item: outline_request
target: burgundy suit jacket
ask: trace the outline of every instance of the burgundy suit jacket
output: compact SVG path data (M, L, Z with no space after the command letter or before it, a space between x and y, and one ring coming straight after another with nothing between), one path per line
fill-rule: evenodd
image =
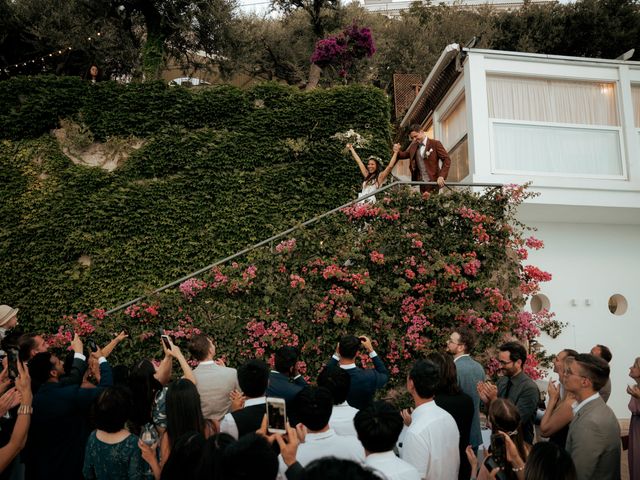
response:
M410 159L410 169L413 181L436 181L438 177L442 176L446 180L448 175L451 163L450 157L440 141L429 138L426 145L425 154L431 150L431 153L423 159L429 178L423 180L421 171L418 165L418 142L412 142L406 150L398 153L398 159Z

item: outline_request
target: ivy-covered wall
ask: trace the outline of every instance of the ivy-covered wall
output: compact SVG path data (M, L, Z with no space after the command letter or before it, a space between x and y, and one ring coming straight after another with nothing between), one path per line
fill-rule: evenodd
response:
M372 139L363 153L389 158L390 129L388 100L382 91L370 87L354 86L305 93L274 84L264 84L247 91L225 86L194 91L157 84L122 85L108 82L91 85L72 78L15 78L0 84L0 301L21 309L20 321L32 330L52 329L64 314L101 307L108 309L353 198L361 180L354 162L343 153L343 142L331 136L352 129ZM90 135L98 141L135 136L145 144L112 172L73 164L50 131L63 119L70 119L87 127ZM77 260L86 255L92 263L86 267Z

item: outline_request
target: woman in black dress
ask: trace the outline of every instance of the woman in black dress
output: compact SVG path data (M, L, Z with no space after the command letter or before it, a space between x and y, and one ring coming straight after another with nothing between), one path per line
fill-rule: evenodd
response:
M474 406L472 398L468 395L462 392L457 381L457 374L455 364L451 355L435 352L428 355L427 358L437 364L440 368L441 376L441 380L435 394L435 403L441 408L448 412L454 419L457 425L460 436L459 443L460 463L459 480L466 480L470 479L471 467L466 457L465 450L470 441L470 432L474 410Z

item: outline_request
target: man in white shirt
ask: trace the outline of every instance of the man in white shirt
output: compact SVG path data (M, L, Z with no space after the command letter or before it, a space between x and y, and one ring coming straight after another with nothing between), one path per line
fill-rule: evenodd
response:
M436 405L434 401L434 392L439 383L440 372L438 366L428 360L418 360L413 365L407 379L407 389L412 396L415 404L415 408L410 417L410 424L407 429L404 437L401 458L415 467L423 480L457 480L460 462L458 445L459 441L459 434L457 426L452 416L444 410Z
M318 386L326 388L331 392L333 403L333 407L331 416L329 420L329 427L335 431L338 435L349 435L355 437L357 436L356 430L354 426L354 418L358 411L357 409L348 405L347 398L350 387L351 377L345 370L335 366L324 368L318 377L317 382Z
M574 461L578 480L619 480L621 476L620 462L621 448L619 423L614 413L605 403L598 391L606 384L610 371L609 366L605 360L590 354L578 354L567 365L564 376L564 385L566 390L574 395L577 403L573 409L573 419L570 424L566 444L566 450Z
M220 423L220 433L227 433L236 439L248 434L256 432L260 427L266 411L266 398L265 393L267 388L269 376L269 368L263 360L252 359L247 361L238 368L237 375L239 386L242 391L242 396L236 390L232 394L235 400L244 400L243 406L225 415Z
M300 422L296 427L300 436L305 438L298 448L296 456L297 460L303 467L315 460L329 456L363 463L365 458L364 449L359 441L354 437L337 435L329 426L328 422L331 415L333 404L331 394L325 387L306 387L297 396L295 400L296 410ZM287 467L280 455L280 471L283 475Z
M365 409L358 412L354 420L355 428L359 439L365 449L366 458L365 465L371 468L388 480L420 480L420 475L415 467L397 457L392 450L403 428L403 421L399 411L391 405L382 401L378 401Z
M229 410L231 404L230 393L235 390L239 390L237 378L237 373L235 369L226 367L223 363L214 362L215 346L209 337L203 334L193 335L187 347L193 358L199 362L193 372L197 382L197 388L200 395L204 419L220 420Z

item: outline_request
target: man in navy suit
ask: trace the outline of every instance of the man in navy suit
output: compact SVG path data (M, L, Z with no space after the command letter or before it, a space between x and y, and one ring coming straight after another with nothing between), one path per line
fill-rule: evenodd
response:
M389 373L380 358L374 350L370 339L364 336L358 337L352 335L348 335L341 338L335 353L328 363L328 367L338 365L349 373L351 379L351 383L347 400L348 404L355 408L360 409L366 408L372 401L376 391L384 386L387 382L389 378ZM363 369L356 366L355 362L355 358L361 346L366 349L374 364L374 369Z
M113 384L112 370L99 348L98 349L90 355L98 359L100 371L100 382L95 388L81 388L79 382L82 378L81 374L76 384L66 384L60 380L64 373L62 362L54 355L48 352L38 353L29 362L29 370L33 382L40 385L34 396L32 421L25 454L26 478L31 479L63 478L70 479L82 479L82 469L85 445L89 432L87 423L89 410L93 402L106 387ZM83 365L82 374L86 369L86 358L83 354L83 344L76 334L71 345L75 353L75 359Z
M277 350L275 354L275 369L270 371L269 380L269 384L267 390L267 397L277 397L285 399L288 408L293 398L308 384L301 375L297 372L298 352L295 347L286 346Z

